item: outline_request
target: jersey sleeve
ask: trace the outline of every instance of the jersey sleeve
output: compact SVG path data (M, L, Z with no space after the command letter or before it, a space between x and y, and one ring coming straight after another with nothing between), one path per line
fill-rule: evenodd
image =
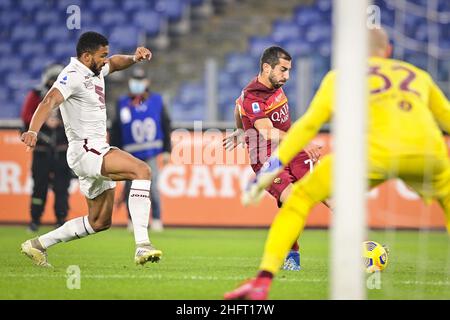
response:
M260 119L267 118L267 114L266 116L265 111L267 109L267 105L263 101L259 100L249 97L245 97L242 104L241 109L241 116L246 116L250 121L253 127L256 121Z
M65 100L66 100L77 91L81 83L76 74L77 73L67 73L63 71L58 77L54 84L53 84L52 88L55 88L59 90Z
M330 71L323 80L319 89L313 99L306 113L298 120L294 124L289 130L286 136L281 142L277 151L280 160L285 166L316 136L323 124L329 121L331 117L334 100L335 75L335 71Z
M103 66L103 67L101 71L103 76L104 77L108 76L110 72L110 66L109 62L107 63Z
M430 75L429 103L429 107L435 119L438 123L440 127L448 133L450 133L450 104L446 97L436 83L432 80Z

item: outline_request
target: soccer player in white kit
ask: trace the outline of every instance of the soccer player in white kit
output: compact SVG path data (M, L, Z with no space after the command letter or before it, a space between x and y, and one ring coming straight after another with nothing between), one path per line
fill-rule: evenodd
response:
M21 246L22 251L37 265L49 267L46 249L58 243L79 239L110 228L114 201L115 181L132 180L131 190L128 201L133 225L136 245L135 260L136 264L144 265L147 261L158 262L163 253L151 244L147 230L151 203L149 195L151 180L151 170L146 163L121 150L110 146L106 140L106 114L104 77L113 72L125 69L138 62L151 59L152 54L147 48L138 47L134 55L114 55L108 58L108 40L101 34L94 32L86 32L80 36L77 45L77 57L72 59L61 73L53 86L35 111L28 132L23 133L21 139L29 149L35 146L39 130L54 108L60 107L69 144L67 158L69 166L79 177L80 189L86 198L88 206L88 215L67 221L63 226L36 238L25 241Z

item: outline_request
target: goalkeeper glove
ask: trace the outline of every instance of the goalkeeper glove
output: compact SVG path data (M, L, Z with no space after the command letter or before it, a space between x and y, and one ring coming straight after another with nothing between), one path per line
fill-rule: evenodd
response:
M268 161L265 162L261 169L257 174L255 178L247 185L246 189L242 195L241 200L242 204L245 206L258 204L264 196L264 192L267 187L272 184L274 179L280 174L284 167L283 165L277 156L271 156Z

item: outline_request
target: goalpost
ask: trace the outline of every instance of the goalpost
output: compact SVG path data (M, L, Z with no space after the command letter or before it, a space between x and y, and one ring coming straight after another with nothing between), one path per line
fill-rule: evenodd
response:
M366 294L362 262L362 246L366 233L366 127L367 101L366 70L368 45L367 36L367 11L370 0L334 0L333 14L334 24L333 50L334 54L334 67L338 70L336 82L336 106L334 115L333 130L335 157L333 182L334 206L331 229L331 299L366 299Z

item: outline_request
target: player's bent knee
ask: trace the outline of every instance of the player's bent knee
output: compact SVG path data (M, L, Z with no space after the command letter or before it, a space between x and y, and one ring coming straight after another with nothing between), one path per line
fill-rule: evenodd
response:
M135 172L136 170L135 175L137 180L151 180L151 170L147 163L141 161L140 160L136 167Z
M95 222L91 223L91 225L92 229L96 232L99 232L107 230L111 227L111 220L96 220Z

